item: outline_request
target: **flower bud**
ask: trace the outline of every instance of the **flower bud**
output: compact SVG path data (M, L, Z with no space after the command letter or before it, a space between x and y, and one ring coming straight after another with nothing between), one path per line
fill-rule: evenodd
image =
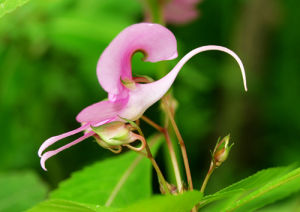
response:
M92 130L97 134L93 137L95 137L98 144L104 148L108 149L115 153L117 153L121 152L122 148L122 146L125 146L135 151L141 151L145 146L145 140L143 137L132 132L133 127L129 124L123 123L125 122L116 121L112 122L96 127L91 126ZM140 140L141 144L140 147L134 147L129 144L137 140Z
M106 143L109 145L115 146L125 144L123 143L128 143L129 140L131 140L130 131L129 126L128 128L124 122L120 122L114 121L116 122L112 122L96 127L91 127L94 132Z
M229 143L230 135L226 135L220 142L218 142L213 153L213 160L216 166L220 166L227 158L229 154L230 150L233 145L233 142L229 147Z

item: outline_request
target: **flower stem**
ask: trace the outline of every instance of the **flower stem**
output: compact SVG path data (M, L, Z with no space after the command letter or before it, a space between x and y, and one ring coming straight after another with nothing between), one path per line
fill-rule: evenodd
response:
M184 164L187 178L189 189L189 190L193 190L193 187L191 173L189 165L188 158L185 145L182 137L175 121L174 118L173 114L167 102L163 96L162 102L166 105L165 106L166 111L171 123L177 138L179 142L182 154Z
M140 118L143 120L151 126L160 132L163 133L164 130L165 129L153 121L149 118L144 115Z
M149 146L147 142L145 142L145 147L147 155L146 155L147 157L151 162L157 174L159 181L160 184L164 190L166 194L170 194L170 191L168 187L168 184L165 179L159 167L152 154ZM136 125L136 129L140 135L141 136L146 140L143 133L141 129Z
M203 193L204 193L205 189L210 178L210 177L215 169L216 167L214 163L212 162L208 171L201 187L200 191Z
M146 147L145 147L147 154L147 156L150 160L153 166L156 171L160 184L166 193L166 194L170 194L169 187L168 189L168 185L160 169L151 152L148 144L146 142Z
M162 25L166 24L164 22L164 20L162 8L162 2L155 0L147 0L148 7L149 7L152 18L152 22L161 24Z
M142 119L150 125L162 133L163 133L167 144L171 159L173 167L177 185L177 188L179 192L183 191L183 187L179 169L178 163L172 143L171 139L168 132L166 128L164 128L157 124L146 116L142 116Z

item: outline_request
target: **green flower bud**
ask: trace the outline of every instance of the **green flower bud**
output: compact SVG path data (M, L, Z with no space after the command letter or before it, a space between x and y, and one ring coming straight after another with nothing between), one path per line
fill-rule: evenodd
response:
M233 145L233 143L229 146L230 135L226 135L220 142L218 142L213 153L213 159L216 166L220 166L227 158L229 154L230 150Z
M124 122L119 122L115 121L117 122L112 122L96 127L92 127L91 125L92 130L107 144L112 146L116 146L124 144L130 143L132 139L131 138L131 132Z
M125 146L135 151L140 151L144 149L146 144L146 142L143 136L134 133L131 131L136 129L133 125L132 127L133 123L135 126L135 123L130 121L130 123L128 124L118 121L114 121L116 122L112 122L96 127L91 126L92 130L96 133L95 138L98 144L104 148L108 149L113 152L116 153L120 153L122 150L122 146ZM141 145L137 147L130 144L135 141L138 140L141 142Z

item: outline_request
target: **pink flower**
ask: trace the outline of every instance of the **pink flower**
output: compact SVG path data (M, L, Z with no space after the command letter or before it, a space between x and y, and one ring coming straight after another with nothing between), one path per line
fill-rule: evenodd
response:
M194 20L198 17L199 13L196 7L199 2L199 0L170 0L163 8L163 12L165 20L167 23L178 24L184 24Z
M157 5L160 9L159 13L163 20L162 21L167 23L180 25L181 24L185 24L194 20L198 17L199 13L197 9L197 4L201 1L199 0L161 0L156 3ZM153 5L150 5L148 1L144 1L143 4L145 12L145 20L148 22L154 22L152 15L155 12L151 11L158 8L153 8Z
M245 88L246 90L246 81L243 64L235 53L225 47L215 46L206 46L194 49L182 58L176 66L164 77L157 81L145 84L137 83L132 76L131 67L131 58L134 53L141 50L145 55L145 61L155 62L165 60L170 60L177 57L177 46L175 37L168 29L158 24L141 23L130 26L121 32L110 44L103 52L98 62L97 69L97 75L100 84L108 94L108 100L104 100L89 106L84 109L77 115L76 120L83 125L76 129L60 135L52 137L45 141L41 146L38 153L41 158L41 167L45 170L45 161L49 158L91 136L97 135L91 128L115 121L125 121L119 117L134 121L141 117L145 110L159 100L170 88L182 66L194 55L204 51L215 50L226 52L235 58L241 69L244 81ZM74 141L57 149L43 153L48 147L60 140L81 132L85 132L85 134Z

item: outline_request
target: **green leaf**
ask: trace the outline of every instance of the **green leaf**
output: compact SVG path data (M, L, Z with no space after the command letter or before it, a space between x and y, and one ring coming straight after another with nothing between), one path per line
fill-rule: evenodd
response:
M46 195L47 190L45 186L36 175L32 172L26 171L28 172L8 173L10 174L4 173L0 173L0 211L7 211L12 212L17 211L15 212L23 211L31 207L44 199Z
M300 196L298 195L292 198L288 198L285 200L277 202L279 203L273 204L271 205L258 210L256 211L259 212L287 212L292 211L290 212L299 211L300 205Z
M238 211L248 211L257 209L262 207L277 200L281 199L300 189L300 168L299 168L285 175L278 179L274 179L274 180L270 182L266 182L266 185L244 197L233 203L228 209Z
M288 167L273 168L261 171L255 174L216 193L203 198L202 202L202 206L203 206L210 202L223 199L223 201L220 201L210 207L206 207L207 211L252 211L259 208L283 198L286 197L296 191L300 190L300 168L291 171L292 167L290 166Z
M149 198L152 192L151 189L151 165L147 158L135 152L131 151L124 154L107 159L96 163L84 169L73 174L71 178L61 183L58 189L52 192L50 198L70 200L82 203L119 207L125 206L142 199ZM153 154L157 149L162 137L160 136L155 136L148 140L148 142L157 144L152 148Z
M172 195L160 196L156 196L146 200L142 201L139 202L125 209L121 210L121 212L129 212L136 211L151 212L155 211L156 212L167 212L165 211L180 212L191 211L192 208L201 200L202 196L203 196L201 192L197 191L192 191L188 192L185 192L185 193L173 196Z
M41 203L37 205L29 210L26 211L29 212L54 212L52 211L59 212L108 212L114 212L119 210L111 208L94 205L83 204L75 202L64 200L54 199L52 200L48 200Z
M0 18L4 16L4 15L13 11L18 7L22 6L23 5L29 1L30 0L0 0Z

